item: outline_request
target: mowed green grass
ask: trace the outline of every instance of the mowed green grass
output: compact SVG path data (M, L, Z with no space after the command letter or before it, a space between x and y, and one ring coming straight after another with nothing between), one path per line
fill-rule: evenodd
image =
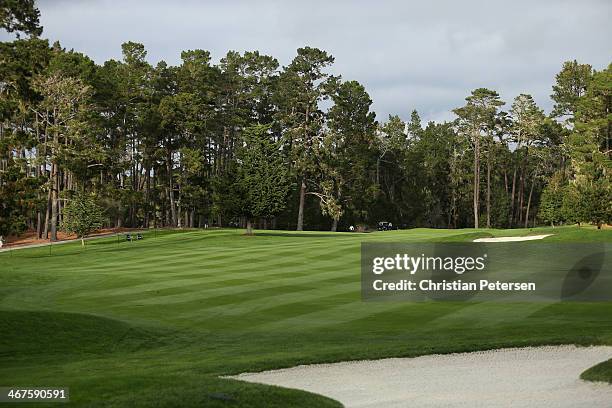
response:
M304 392L223 379L219 376L309 363L467 351L514 346L553 344L612 344L612 303L440 303L362 302L360 298L360 242L393 242L469 241L477 237L554 233L550 241L612 241L612 231L570 227L564 228L502 231L421 229L364 234L309 232L258 231L255 237L245 237L240 230L206 230L147 232L143 241L130 243L111 238L89 241L84 251L77 243L38 248L0 253L0 386L70 386L71 406L157 407L200 406L332 407L340 404L327 398Z
M590 368L581 374L581 378L588 381L601 382L606 382L612 385L612 359L609 359Z

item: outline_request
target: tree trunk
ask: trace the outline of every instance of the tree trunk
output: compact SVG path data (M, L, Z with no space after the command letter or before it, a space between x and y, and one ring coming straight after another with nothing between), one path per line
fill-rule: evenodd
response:
M516 182L517 170L517 166L515 166L513 174L512 184L511 197L511 203L509 219L509 227L512 228L514 219L515 196Z
M508 178L508 174L505 164L504 165L504 184L506 196L508 196L509 192Z
M473 201L474 224L474 228L479 228L479 216L478 212L479 208L479 169L480 165L479 161L480 149L479 139L479 135L476 135L475 138L474 161L474 170Z
M62 224L63 220L63 213L64 201L60 199L59 198L59 190L60 192L62 188L61 185L58 189L57 210L58 217L57 221L57 225L59 226Z
M83 247L85 246L84 237L82 237L80 238L81 242L81 246Z
M456 200L457 202L456 191L454 187L453 186L452 203L452 222L453 228L457 229L458 214Z
M524 197L525 174L525 169L522 169L520 175L519 192L518 213L519 217L518 221L519 225L522 223L523 219Z
M252 218L248 217L246 223L246 235L251 236L253 235L253 231L251 219Z
M334 218L332 224L331 230L332 232L336 232L337 231L338 221L338 220Z
M167 162L168 184L168 194L170 203L171 223L173 227L177 227L177 213L175 205L174 194L172 175L172 171L171 156L169 156Z
M45 215L45 221L43 235L44 235L44 239L48 239L49 237L49 225L51 214L52 185L48 193L46 210Z
M486 228L491 228L491 219L490 215L491 211L491 168L490 164L491 158L490 147L487 153L487 188L486 207L487 213Z
M58 209L58 194L59 182L57 171L57 165L53 163L52 168L52 176L53 184L52 182L51 205L51 241L57 241L57 231Z
M528 228L528 224L530 207L535 183L535 173L532 182L528 198L525 216L525 228Z
M180 197L180 186L179 189L179 200L177 201L176 220L176 226L179 228L183 228L182 217L183 213L182 211L182 207Z
M150 174L150 170L147 166L145 169L146 178L145 176L145 202L144 204L145 212L144 227L148 229L150 224L151 207L150 204L151 199L150 198L150 191L151 181Z
M37 228L36 226L37 234L37 238L40 239L42 238L42 215L39 209L37 212Z
M303 231L303 225L304 207L305 201L306 187L305 180L303 177L300 189L299 207L298 212L297 227L297 231Z

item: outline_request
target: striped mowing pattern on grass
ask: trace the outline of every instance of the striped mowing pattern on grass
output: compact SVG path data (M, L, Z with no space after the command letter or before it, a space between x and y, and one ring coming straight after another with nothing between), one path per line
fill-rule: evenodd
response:
M194 324L211 325L210 320L220 316L230 316L234 319L244 318L246 327L266 329L266 324L282 324L286 320L289 328L292 321L321 325L326 321L319 314L326 314L330 325L338 321L330 317L336 313L340 316L352 309L351 319L359 319L390 306L359 306L359 246L362 239L417 241L460 233L455 231L415 230L408 234L358 234L304 233L297 235L286 232L265 232L256 237L245 237L233 230L209 230L159 234L155 239L145 232L145 240L137 242L123 242L113 237L90 242L84 251L69 245L53 249L52 256L37 256L45 251L36 247L31 259L25 256L33 266L31 273L51 273L71 280L67 288L65 280L49 284L33 298L15 294L4 297L0 305L9 306L11 302L42 303L54 308L103 313L122 318L137 316L147 319L162 314L163 321L183 324L190 319Z
M91 240L83 250L78 243L0 253L0 333L10 333L0 337L0 384L62 384L71 388L71 399L76 406L216 406L207 395L220 393L235 396L238 406L260 405L273 406L336 406L331 402L308 394L221 379L219 375L327 361L412 355L538 344L578 343L612 344L612 304L529 304L424 302L361 302L360 291L360 242L388 242L469 241L476 237L551 233L550 229L501 231L419 229L365 234L310 232L258 231L256 237L246 237L238 230L198 230L145 232L145 240L130 243L116 237ZM556 228L547 240L612 241L611 232L582 228Z
M111 238L100 240L83 251L64 244L55 256L32 258L34 266L30 273L56 273L72 282L67 287L65 281L48 284L33 298L25 298L26 302L47 302L46 306L67 310L97 311L123 318L135 315L147 319L161 314L164 321L182 324L190 320L197 325L215 325L211 321L221 316L244 320L244 327L272 330L282 327L324 326L346 321L361 319L390 310L405 308L406 304L392 305L363 304L360 300L359 247L361 240L416 242L466 233L461 231L435 230L413 230L408 233L400 231L378 234L353 234L265 232L255 237L246 237L234 230L210 230L165 233L153 238L145 232L145 241L125 242ZM4 296L0 305L8 306L13 302L23 302L23 293Z

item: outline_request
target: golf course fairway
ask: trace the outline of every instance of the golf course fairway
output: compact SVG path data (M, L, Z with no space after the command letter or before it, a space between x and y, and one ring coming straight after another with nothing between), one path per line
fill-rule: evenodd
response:
M539 242L612 242L612 230L567 227L524 230L446 230L418 229L364 234L313 232L257 231L255 236L246 237L240 229L145 231L143 241L125 242L120 236L90 240L84 249L78 243L0 252L0 384L7 386L70 387L70 402L61 406L122 407L202 407L340 407L333 399L301 391L243 382L220 377L305 364L441 354L514 347L567 344L586 345L612 345L612 303L362 302L360 294L360 242L406 242L471 241L482 237L554 234ZM605 382L610 370L599 370L597 379ZM30 406L46 406L38 402Z

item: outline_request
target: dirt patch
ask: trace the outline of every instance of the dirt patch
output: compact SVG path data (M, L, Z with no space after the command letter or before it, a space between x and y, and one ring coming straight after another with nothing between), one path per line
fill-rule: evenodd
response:
M44 244L49 242L49 239L38 239L35 231L28 231L23 234L18 236L4 237L5 241L3 247L4 248L16 247L21 246L37 244ZM107 235L138 230L134 228L106 228L104 229L100 229L88 236L91 237ZM58 241L70 241L78 238L75 234L68 234L62 231L58 231Z

